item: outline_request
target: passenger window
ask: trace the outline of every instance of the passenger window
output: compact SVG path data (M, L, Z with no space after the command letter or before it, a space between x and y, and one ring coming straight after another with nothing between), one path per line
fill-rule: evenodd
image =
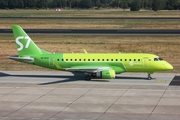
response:
M100 59L97 60L100 61Z
M59 59L56 60L59 61Z
M113 61L113 59L110 60Z
M122 61L122 59L119 60Z
M86 59L83 60L86 61Z
M74 60L77 61L77 59Z
M133 60L136 61L136 59Z
M108 62L108 59L107 60Z
M68 59L65 60L68 61Z
M104 59L101 60L104 61Z
M115 60L118 61L118 59Z
M91 60L94 61L94 59Z
M127 61L127 59L124 60Z
M64 59L61 60L64 61Z
M140 59L137 60L140 61Z
M78 60L81 61L81 59Z
M87 60L90 61L90 59Z
M128 60L131 61L131 59Z
M72 62L72 59L71 60Z

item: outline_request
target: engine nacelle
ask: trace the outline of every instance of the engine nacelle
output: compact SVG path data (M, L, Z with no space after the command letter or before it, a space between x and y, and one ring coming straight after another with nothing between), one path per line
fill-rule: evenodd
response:
M114 79L115 77L115 71L113 70L102 70L104 71L97 72L96 76L104 79Z

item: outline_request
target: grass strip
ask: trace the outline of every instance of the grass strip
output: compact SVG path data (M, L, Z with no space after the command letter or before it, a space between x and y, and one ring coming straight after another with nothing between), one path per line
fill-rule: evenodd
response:
M156 11L144 10L138 11L134 11L132 12L128 10L130 9L125 10L125 11L121 9L102 9L98 10L90 9L72 9L70 10L64 9L63 8L61 12L56 12L55 9L47 9L49 10L43 9L39 10L31 9L14 9L10 10L10 9L8 10L0 10L0 16L3 17L40 17L179 17L180 13L179 14L179 10L175 10L167 11L169 10Z
M66 35L30 35L31 37L38 46L42 49L46 50L50 52L61 53L83 53L83 49L86 49L88 53L120 53L118 52L125 53L150 53L158 55L162 57L167 61L171 63L174 67L174 71L170 71L176 73L180 72L180 60L179 62L180 56L179 48L180 44L180 36L121 36L115 35L111 36L93 36L70 35L72 36ZM13 35L1 35L0 38L0 70L46 70L46 69L29 65L22 63L20 63L7 59L6 56L15 55L17 55L17 51Z

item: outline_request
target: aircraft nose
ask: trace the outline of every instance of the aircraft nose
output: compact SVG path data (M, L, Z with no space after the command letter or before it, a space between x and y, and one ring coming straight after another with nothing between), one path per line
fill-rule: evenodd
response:
M173 66L172 65L168 63L166 66L167 71L168 70L172 70L173 68Z

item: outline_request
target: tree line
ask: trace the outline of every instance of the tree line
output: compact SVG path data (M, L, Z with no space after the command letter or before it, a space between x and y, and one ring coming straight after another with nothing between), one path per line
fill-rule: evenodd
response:
M131 11L137 11L141 9L147 9L156 11L159 10L176 10L180 9L180 0L0 0L0 9L13 9L17 8L24 9L38 9L57 8L69 8L67 9L76 8L86 9L93 8L97 8L95 9L104 8L118 8L125 9L130 8Z

